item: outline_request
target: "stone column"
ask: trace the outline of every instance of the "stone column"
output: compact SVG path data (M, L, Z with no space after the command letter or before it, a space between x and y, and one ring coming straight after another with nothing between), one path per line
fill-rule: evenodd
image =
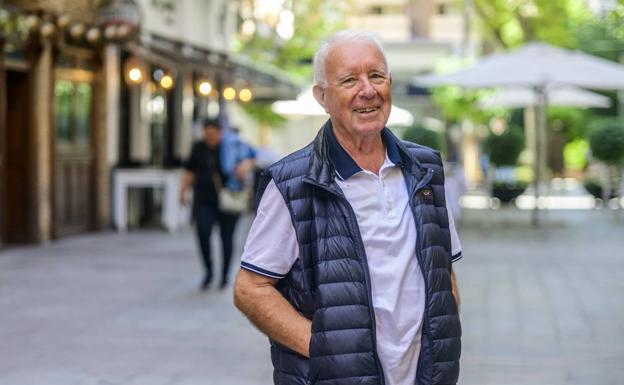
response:
M102 229L110 226L111 222L112 203L111 198L111 172L118 160L119 120L119 88L120 70L119 47L109 43L103 50L102 66L98 72L94 86L93 123L93 137L95 162L94 211L93 226L97 229Z
M146 81L143 85L134 85L129 88L129 104L130 124L129 128L130 132L130 152L129 156L132 161L149 162L151 158L151 135L149 121L149 117L147 113L147 106L150 96Z

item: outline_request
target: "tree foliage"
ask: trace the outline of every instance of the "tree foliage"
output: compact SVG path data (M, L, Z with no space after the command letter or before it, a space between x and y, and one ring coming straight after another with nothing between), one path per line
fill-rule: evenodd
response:
M294 17L294 36L288 40L281 39L274 30L260 29L247 41L239 40L237 50L255 60L272 64L285 71L297 79L303 81L309 81L312 72L311 66L314 53L323 40L343 27L348 3L344 0L298 0L292 2L292 10Z
M289 75L296 81L303 83L309 82L312 74L312 61L314 53L323 40L343 27L343 22L347 7L346 0L298 0L292 2L291 10L294 16L294 33L292 39L284 40L272 29L265 25L259 23L256 31L247 41L241 37L235 41L234 50L247 56L256 62L267 63L275 66ZM242 107L255 120L271 127L279 126L285 121L282 117L271 110L269 103L255 101Z
M242 107L246 114L259 123L264 124L270 127L278 127L282 125L286 120L283 116L276 113L271 109L271 103L264 101L257 101L250 103L242 104Z
M478 21L478 25L489 46L496 48L508 48L517 46L529 41L539 40L563 47L574 48L576 44L576 31L580 25L591 17L584 0L474 0L474 7Z
M579 49L617 62L624 52L624 0L619 0L616 6L601 17L597 17L588 9L585 0L473 0L477 24L483 38L485 51L509 49L530 41L539 40L558 46ZM491 113L482 112L476 102L485 94L451 87L439 87L434 90L433 97L447 119L454 121L465 118L478 122L485 122ZM614 93L605 93L613 99L612 109L593 109L583 110L572 108L549 108L549 125L560 125L569 140L585 137L590 123L595 115L614 115L616 106Z
M577 36L578 48L586 52L617 62L624 51L624 0L619 0L618 4L611 10L602 17L585 20L578 30L576 36Z
M446 120L451 123L459 122L463 119L469 119L474 122L482 123L487 121L493 114L491 111L487 111L479 107L477 103L489 91L479 90L468 90L453 86L444 86L442 87L437 87L433 90L432 95L434 101L441 109Z
M570 107L550 107L548 113L548 128L561 130L569 141L585 138L587 134L588 128L593 118L593 112L589 110Z
M590 22L591 18L583 0L473 0L477 23L484 41L485 51L502 50L518 46L528 41L539 40L551 43L558 46L573 48L577 45L576 33L582 24ZM467 119L482 123L495 113L485 111L477 105L478 100L488 92L463 90L455 87L437 87L433 93L433 99L440 107L446 119L453 121Z

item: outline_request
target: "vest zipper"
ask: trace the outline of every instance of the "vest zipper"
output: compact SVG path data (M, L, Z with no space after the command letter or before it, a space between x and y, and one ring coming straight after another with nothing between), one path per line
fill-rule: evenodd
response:
M383 368L378 357L376 335L376 320L373 303L372 292L372 284L370 276L370 271L368 265L367 258L360 232L355 213L345 196L340 196L347 205L352 216L349 218L351 229L355 234L357 239L357 246L363 258L361 263L365 274L365 278L367 282L367 292L369 303L369 312L371 317L372 327L373 352L376 365L380 374L380 384L385 385L385 377ZM355 221L355 226L353 222L353 221Z
M380 385L385 385L385 375L378 356L376 336L376 321L373 304L372 295L372 285L368 265L367 258L356 217L355 213L352 207L349 203L347 199L342 193L331 190L327 186L321 185L309 179L308 182L338 197L345 203L349 210L351 215L348 217L349 225L351 232L355 234L357 251L361 254L362 258L361 263L363 268L367 286L367 293L369 305L369 313L371 318L372 326L373 353L374 359L380 375Z
M420 226L416 214L416 207L414 203L418 192L423 189L432 178L434 170L429 168L427 174L419 182L411 193L409 203L414 219L417 228L416 247L415 251L417 260L422 274L425 286L425 304L423 314L423 327L422 334L429 336L428 312L429 300L429 283L424 269L421 250L421 236L419 236L418 231L422 226ZM418 369L421 369L419 364L423 356L419 354L419 361L417 364L417 373L416 384L418 384ZM421 353L422 351L422 343L421 345Z

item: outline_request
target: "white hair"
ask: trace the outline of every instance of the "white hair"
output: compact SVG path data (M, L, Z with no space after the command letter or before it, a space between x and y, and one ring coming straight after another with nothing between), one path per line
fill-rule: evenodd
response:
M327 84L326 73L326 60L329 53L336 44L347 42L367 42L373 44L383 56L386 67L388 67L387 59L383 50L382 42L378 34L369 31L355 30L344 30L335 34L324 41L315 53L313 61L313 72L315 85L316 84L324 88Z

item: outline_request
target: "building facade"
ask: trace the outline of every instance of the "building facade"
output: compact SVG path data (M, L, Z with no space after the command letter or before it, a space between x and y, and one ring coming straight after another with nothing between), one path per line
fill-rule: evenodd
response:
M139 0L15 1L0 2L0 244L41 242L68 235L111 227L114 204L111 193L115 172L119 168L144 168L165 170L179 167L193 139L193 123L203 117L224 114L228 100L271 99L296 94L297 88L278 71L257 67L234 55L227 48L236 27L237 4L223 0Z

